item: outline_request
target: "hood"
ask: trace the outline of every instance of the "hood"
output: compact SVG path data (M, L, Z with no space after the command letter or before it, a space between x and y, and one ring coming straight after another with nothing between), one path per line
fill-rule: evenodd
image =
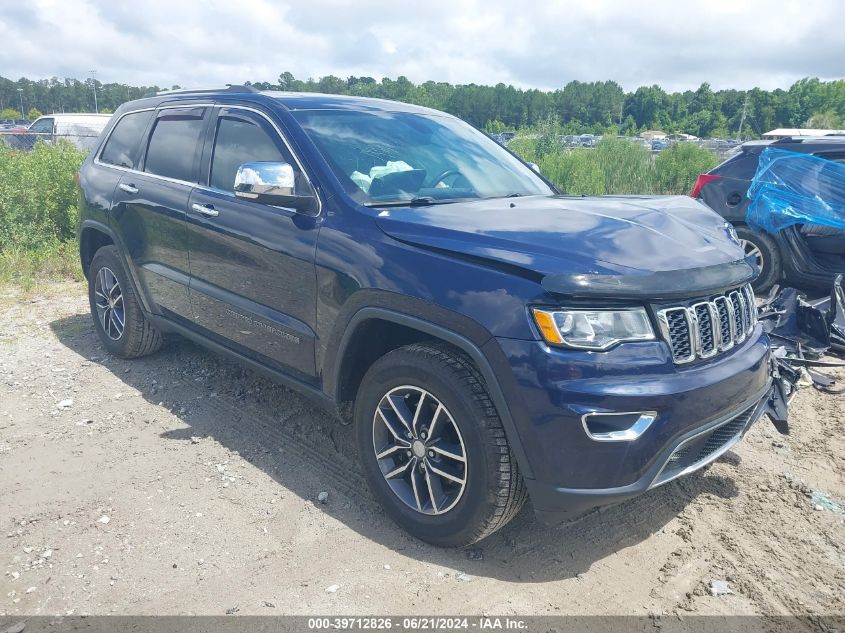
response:
M754 269L743 260L744 252L728 235L722 218L702 204L686 196L605 196L601 197L533 196L529 197L482 200L409 208L393 208L381 211L375 220L385 233L404 242L487 262L494 266L520 269L530 276L539 277L547 290L568 294L589 294L600 285L601 291L592 293L619 296L626 288L636 297L638 287L653 297L655 289L669 282L676 290L667 289L661 296L713 290L747 281L754 276Z

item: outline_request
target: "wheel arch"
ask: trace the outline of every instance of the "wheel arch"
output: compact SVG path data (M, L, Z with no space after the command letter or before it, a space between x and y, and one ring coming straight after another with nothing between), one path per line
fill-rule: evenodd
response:
M524 476L532 480L533 475L511 412L494 370L481 348L486 341L480 345L463 334L422 318L382 307L363 307L352 315L339 342L327 391L339 406L352 400L367 370L379 358L389 351L415 342L432 341L444 343L467 356L481 375L500 417L513 453ZM372 350L361 354L367 343L374 340L379 341ZM373 332L377 332L378 338L372 338Z
M79 241L80 261L84 275L88 277L90 266L96 252L104 246L115 244L114 236L108 227L99 223L90 221L83 224L79 233Z
M129 280L146 313L151 313L150 304L146 293L141 291L143 289L134 266L128 257L122 242L119 237L108 225L88 218L80 224L78 229L80 256L83 272L87 278L91 262L97 250L107 245L112 245L117 249L122 264Z

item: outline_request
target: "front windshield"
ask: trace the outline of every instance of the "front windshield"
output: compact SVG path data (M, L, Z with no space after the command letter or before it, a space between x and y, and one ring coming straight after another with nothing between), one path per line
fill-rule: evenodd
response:
M453 117L401 112L330 110L301 110L291 112L318 148L347 192L359 203L373 205L408 202L412 200L437 202L462 199L553 194L548 185L532 171L491 139L471 126Z

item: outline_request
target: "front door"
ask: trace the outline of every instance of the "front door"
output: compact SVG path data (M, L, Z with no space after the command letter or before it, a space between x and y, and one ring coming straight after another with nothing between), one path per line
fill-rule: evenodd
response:
M309 186L277 128L268 118L251 110L228 107L219 110L210 130L202 163L206 186L197 187L191 194L187 218L188 241L190 256L190 297L195 323L236 350L274 365L302 380L313 381L315 377L315 332L316 281L314 261L319 219L300 214L293 210L261 204L235 197L233 191L236 171L242 163L261 161L287 162L298 171L297 181Z

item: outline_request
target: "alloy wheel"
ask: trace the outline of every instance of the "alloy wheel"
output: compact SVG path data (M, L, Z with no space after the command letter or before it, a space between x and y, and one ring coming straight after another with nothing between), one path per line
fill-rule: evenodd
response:
M452 509L462 497L467 483L467 456L462 436L452 415L437 398L426 390L413 386L406 385L392 389L383 396L376 409L373 419L373 447L379 467L390 489L409 508L426 515L441 515Z
M98 271L95 283L94 292L98 319L106 335L111 339L116 341L120 339L123 334L125 326L125 312L122 292L117 278L111 269L103 267Z
M746 257L750 256L754 257L759 272L762 272L764 262L762 253L759 247L754 243L748 240L740 239L740 245L743 249Z

